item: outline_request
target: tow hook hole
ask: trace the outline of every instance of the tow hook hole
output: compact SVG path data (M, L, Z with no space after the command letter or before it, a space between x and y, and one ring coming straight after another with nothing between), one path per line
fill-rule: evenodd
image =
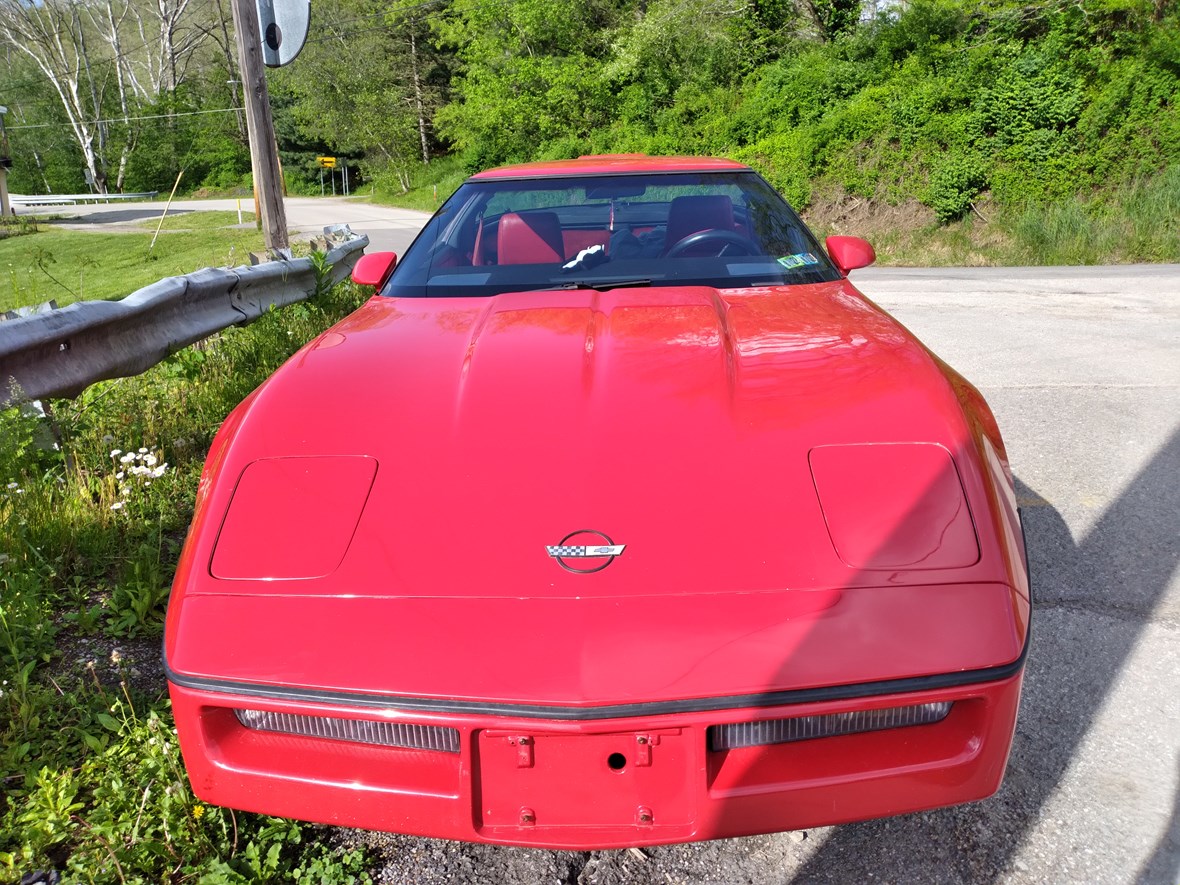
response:
M608 766L613 770L620 771L626 766L626 757L621 753L616 752L609 755L607 761Z

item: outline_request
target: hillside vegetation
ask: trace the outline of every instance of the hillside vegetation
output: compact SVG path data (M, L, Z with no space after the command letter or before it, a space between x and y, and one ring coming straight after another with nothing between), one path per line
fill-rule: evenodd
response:
M1180 260L1180 109L1180 5L1174 0L943 0L866 4L851 0L317 0L315 30L297 61L270 74L271 98L288 182L293 191L320 192L316 155L333 154L381 198L431 206L470 171L506 162L610 152L720 154L750 162L821 228L869 230L884 242L884 256L904 257L916 229L949 259L977 262ZM128 188L167 190L181 167L186 185L225 190L248 184L248 155L225 83L233 62L214 40L191 54L184 79L139 110L201 115L130 121L106 131L111 165L119 148L127 157L120 179ZM6 64L27 74L21 86L35 101L8 99L20 116L9 120L14 157L13 190L82 189L80 155L54 117L51 85L14 52ZM105 86L98 102L115 102L117 92ZM35 120L43 127L12 129L13 122Z
M886 257L904 261L908 229L925 228L950 256L966 264L1005 260L1081 262L1180 258L1180 35L1175 4L1095 0L1028 5L927 0L890 8L867 20L844 19L824 34L788 4L735 4L726 0L651 3L640 19L627 10L570 1L540 16L523 3L474 4L443 31L458 46L465 66L436 122L468 171L503 162L617 151L727 155L755 165L821 228L864 230L884 240ZM938 227L962 220L957 239Z
M615 28L603 28L595 4L546 2L550 14L528 16L525 3L490 4L504 12L489 22L482 0L444 32L463 45L464 74L455 84L456 100L439 111L440 130L460 151L469 170L507 161L611 151L729 154L757 165L802 209L819 196L840 192L894 203L915 197L945 221L961 217L982 193L1004 204L1056 201L1153 176L1180 159L1180 38L1174 8L1125 0L1093 0L1026 5L920 1L844 28L833 39L780 38L793 10L768 4L736 5L728 0L652 2L641 20L621 9Z

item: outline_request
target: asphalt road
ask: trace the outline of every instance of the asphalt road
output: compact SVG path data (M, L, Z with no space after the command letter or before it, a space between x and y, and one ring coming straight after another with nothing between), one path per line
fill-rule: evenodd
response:
M370 236L370 251L389 250L402 254L430 215L419 212L374 205L362 199L341 198L289 197L284 201L291 238L319 234L326 225L348 223L355 230ZM66 215L66 220L53 223L63 227L102 228L106 230L153 228L165 207L165 200L141 203L94 204L60 207L30 207L25 213ZM235 210L240 202L235 199L214 199L210 200L174 200L168 211L169 217L194 211ZM240 201L243 212L253 213L253 199L245 198Z
M1004 785L994 798L969 806L808 832L629 851L567 853L480 846L341 830L326 830L325 837L347 844L366 843L384 857L374 874L379 882L578 883L939 883L1121 883L1175 885L1180 881L1180 423L1180 265L1085 268L925 269L870 268L853 273L854 282L980 388L996 413L1018 482L1030 553L1035 601L1033 637L1017 734ZM423 216L353 202L292 199L287 204L293 227L346 221L371 236L375 248L403 249Z

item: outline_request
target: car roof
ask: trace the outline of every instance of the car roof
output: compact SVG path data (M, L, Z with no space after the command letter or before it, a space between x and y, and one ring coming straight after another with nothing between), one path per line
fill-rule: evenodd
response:
M678 156L664 157L655 157L642 154L604 154L582 156L576 159L544 161L500 167L475 174L470 180L525 178L542 178L577 175L591 176L624 173L701 172L728 171L749 171L749 166L726 159Z

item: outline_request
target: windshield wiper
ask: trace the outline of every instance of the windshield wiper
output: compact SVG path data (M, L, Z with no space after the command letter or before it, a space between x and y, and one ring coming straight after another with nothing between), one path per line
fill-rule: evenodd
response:
M585 289L591 289L599 291L605 291L616 288L643 287L652 285L652 279L641 279L610 281L570 280L554 286L552 288L558 290Z

